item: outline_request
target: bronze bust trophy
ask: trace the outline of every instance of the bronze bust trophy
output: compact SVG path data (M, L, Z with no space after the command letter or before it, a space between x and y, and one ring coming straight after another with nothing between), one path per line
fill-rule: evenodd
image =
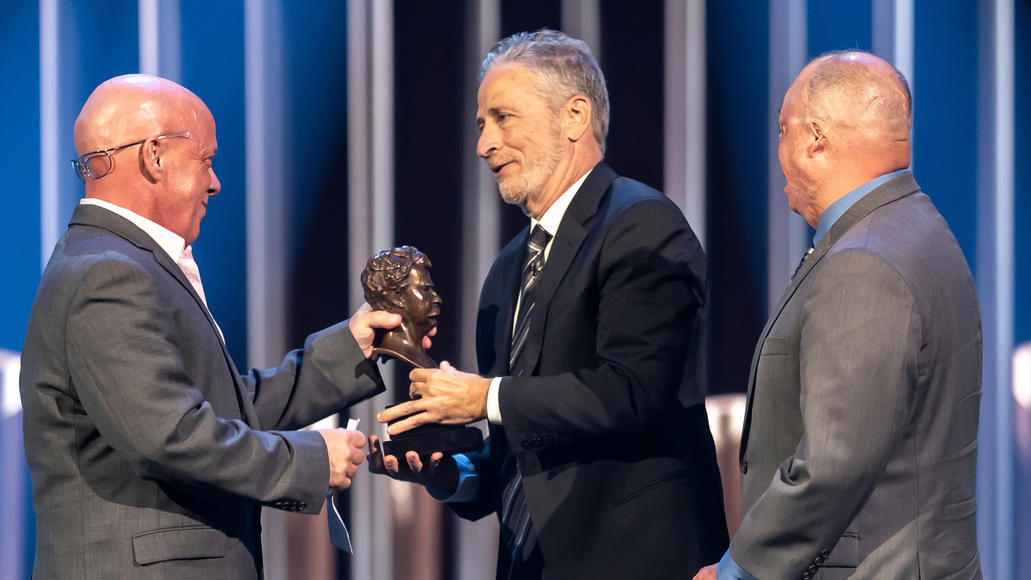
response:
M361 274L361 280L365 299L372 308L400 314L403 320L397 328L384 331L378 330L374 342L373 354L398 359L416 368L435 368L439 365L427 354L422 345L422 338L436 326L442 301L436 291L429 273L431 261L416 248L407 245L379 252L370 258ZM427 424L395 436L383 444L385 453L401 457L408 451L415 451L423 456L437 451L452 453L477 450L482 446L482 432L477 428L460 425Z
M438 364L427 355L422 345L422 337L436 326L442 300L434 289L428 270L432 265L424 254L412 246L403 246L380 252L369 259L361 277L365 299L373 309L401 314L402 322L397 328L378 332L372 353L400 359L417 368L436 368Z

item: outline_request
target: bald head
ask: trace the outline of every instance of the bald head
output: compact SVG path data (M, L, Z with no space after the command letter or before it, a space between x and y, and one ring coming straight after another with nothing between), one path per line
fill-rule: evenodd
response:
M103 169L85 177L86 196L105 200L132 211L183 237L187 244L196 239L209 197L218 193L220 185L210 163L217 150L214 119L205 104L194 93L171 81L148 75L125 75L108 80L97 87L85 103L74 125L74 145L79 155L118 147L108 155L94 155L88 170Z
M790 206L814 227L825 209L843 195L874 178L908 167L910 162L911 97L904 77L889 63L862 50L823 54L805 67L785 94L779 120L780 138L778 154L787 182L785 190Z
M808 76L804 86L803 111L808 117L822 122L827 129L842 132L856 147L870 147L897 155L904 148L908 158L912 113L912 100L906 80L891 64L869 53L861 51L844 51L824 55L811 62L802 73Z
M183 130L189 124L194 124L204 116L210 117L210 113L205 105L194 93L169 80L153 76L136 74L120 76L105 81L96 88L85 103L75 123L74 130L75 148L80 155L86 152L120 145L152 136Z

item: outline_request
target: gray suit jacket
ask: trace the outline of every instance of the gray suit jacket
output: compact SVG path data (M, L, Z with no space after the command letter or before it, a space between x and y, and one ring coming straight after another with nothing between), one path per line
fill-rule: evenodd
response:
M261 576L259 512L262 504L305 513L318 514L324 502L329 478L327 452L319 433L277 430L297 429L384 389L376 369L367 362L344 322L308 337L304 349L289 353L279 368L238 373L208 312L179 268L149 236L120 216L96 206L78 206L44 273L30 318L22 359L21 394L24 411L24 441L32 479L37 526L36 578L252 578Z
M978 302L969 268L946 222L907 171L859 200L831 229L797 273L763 331L753 359L741 453L743 501L746 515L729 549L735 561L759 578L980 578L976 540L974 492L982 351L982 338Z

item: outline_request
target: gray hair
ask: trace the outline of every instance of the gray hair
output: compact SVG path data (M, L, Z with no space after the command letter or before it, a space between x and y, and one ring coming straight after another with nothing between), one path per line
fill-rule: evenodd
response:
M609 102L605 80L600 68L588 45L561 32L546 29L535 32L521 32L497 42L482 61L480 79L493 67L501 64L512 63L523 65L538 77L538 89L553 111L558 111L569 98L578 94L586 95L592 106L592 134L604 152L609 123Z
M806 115L812 118L822 118L839 123L845 123L840 114L840 105L845 104L850 115L861 122L862 126L849 128L867 130L873 129L900 136L904 134L907 141L912 121L912 98L906 78L892 65L861 49L827 52L814 60L815 67L806 87ZM833 107L835 101L839 107Z

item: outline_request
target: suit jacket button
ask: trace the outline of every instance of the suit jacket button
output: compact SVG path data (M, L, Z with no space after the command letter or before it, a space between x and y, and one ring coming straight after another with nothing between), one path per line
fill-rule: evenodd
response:
M743 474L747 474L748 470L748 462L746 461L742 461L740 467L741 473Z
M298 503L298 511L302 511L307 508L306 507L307 505L305 501L301 501L299 502Z
M825 549L820 552L820 558L825 560L829 555L830 553L829 551Z

